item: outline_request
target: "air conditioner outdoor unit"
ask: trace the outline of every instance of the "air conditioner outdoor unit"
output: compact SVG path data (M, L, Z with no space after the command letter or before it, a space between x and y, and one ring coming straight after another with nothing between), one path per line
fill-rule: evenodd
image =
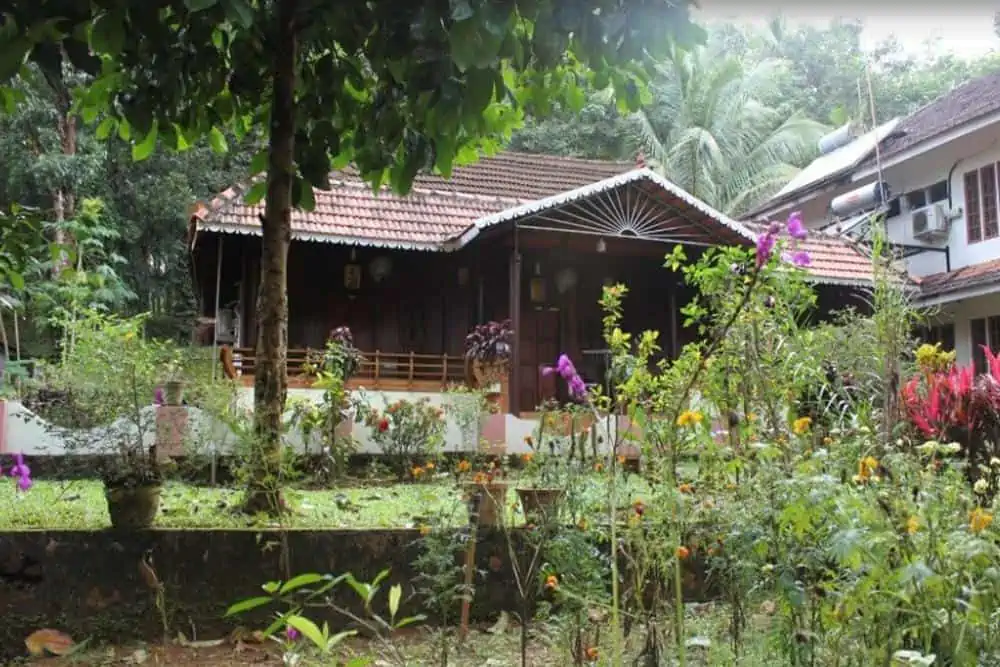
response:
M938 240L947 237L949 231L950 217L944 206L940 204L933 204L912 212L911 219L912 234L915 239L922 240Z

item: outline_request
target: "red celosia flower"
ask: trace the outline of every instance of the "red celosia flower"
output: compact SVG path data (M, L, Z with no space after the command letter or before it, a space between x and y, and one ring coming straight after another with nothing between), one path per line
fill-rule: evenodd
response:
M386 432L389 428L389 423L388 419L384 418L379 421L377 427L380 432Z

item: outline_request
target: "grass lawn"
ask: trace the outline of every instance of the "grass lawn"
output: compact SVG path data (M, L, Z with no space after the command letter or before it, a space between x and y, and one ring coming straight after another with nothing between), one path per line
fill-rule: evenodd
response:
M457 521L464 521L460 488L451 482L420 484L400 484L389 486L359 486L325 490L287 490L286 497L294 511L285 521L285 526L299 528L405 528L419 525L423 517L439 513L454 513ZM0 530L41 529L98 529L110 526L102 482L88 481L37 481L28 493L16 493L14 484L0 483ZM154 525L165 528L255 528L278 527L278 523L265 517L246 516L236 510L240 500L240 491L234 489L195 487L180 483L167 483L162 490L160 512Z
M294 512L285 519L285 527L323 529L417 528L435 516L453 520L457 526L467 521L462 489L452 478L417 484L368 485L355 481L349 486L318 490L287 489L286 498ZM93 530L111 526L101 481L52 481L38 480L28 493L17 493L13 483L0 483L0 530L63 529ZM278 522L263 516L248 516L237 511L241 494L238 489L197 487L177 482L167 482L162 489L160 512L154 526L165 528L279 528ZM597 509L606 501L604 478L596 475L587 487L586 501ZM641 480L632 475L625 487L620 489L619 502L628 505L634 496L641 495ZM513 502L517 498L511 490L508 499ZM520 519L518 510L510 519L516 521Z

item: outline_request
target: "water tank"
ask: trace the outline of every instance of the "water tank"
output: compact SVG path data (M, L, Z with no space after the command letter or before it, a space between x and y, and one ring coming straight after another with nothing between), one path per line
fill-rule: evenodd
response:
M849 122L836 130L825 135L819 140L818 145L821 155L827 154L839 148L848 144L856 138L853 124Z
M873 208L887 202L890 197L890 190L888 185L880 180L835 197L831 202L830 210L835 216L843 218L862 211Z

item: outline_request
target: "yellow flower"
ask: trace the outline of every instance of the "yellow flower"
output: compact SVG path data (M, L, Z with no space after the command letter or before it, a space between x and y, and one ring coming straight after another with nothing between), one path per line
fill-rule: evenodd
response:
M704 417L699 411L686 410L681 413L677 419L677 425L681 427L685 427L700 424Z
M825 446L829 446L833 443L833 439L831 437L827 436L823 438L823 443Z
M693 492L693 488L691 484L683 483L679 485L678 489L680 493L689 494Z
M905 524L905 530L907 534L912 535L918 531L920 523L918 518L914 516L910 516L907 520Z
M559 582L557 575L549 575L546 579L545 587L550 590L554 590L558 588Z
M425 524L423 524L419 527L419 531L422 536L426 536L430 534L431 532L431 527Z
M416 466L411 469L411 474L413 478L418 478L424 473L424 469L420 466Z
M858 474L854 477L854 481L859 482L865 482L873 478L878 479L875 475L879 466L879 461L875 458L871 456L867 456L860 460L858 466Z
M803 435L810 429L812 421L811 417L805 416L794 420L792 427L793 432L797 435Z
M580 530L587 530L589 526L588 522L585 518L581 518L578 523L577 526Z
M970 530L974 533L980 533L989 527L993 521L993 516L980 507L976 507L970 514Z
M435 468L435 463L431 462L427 462L424 467L427 471L432 470Z

